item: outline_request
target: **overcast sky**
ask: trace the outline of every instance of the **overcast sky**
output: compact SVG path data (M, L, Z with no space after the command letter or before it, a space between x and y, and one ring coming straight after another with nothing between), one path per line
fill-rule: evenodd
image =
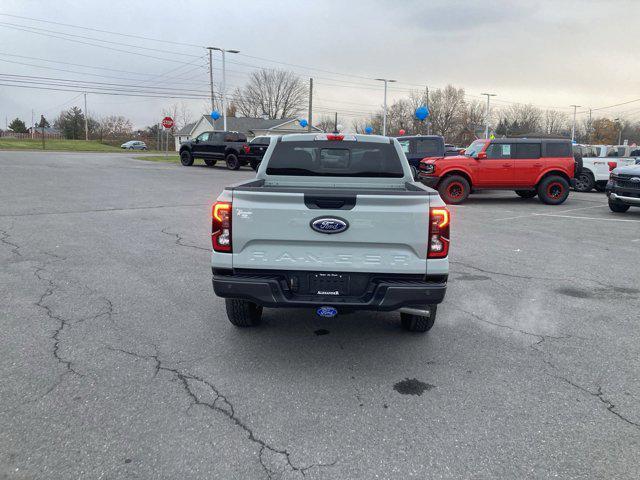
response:
M358 77L398 79L390 90L391 99L404 96L410 88L438 88L450 83L465 89L471 101L484 92L497 93L495 106L517 101L569 111L571 103L594 108L640 99L640 70L638 63L640 1L605 0L515 2L511 1L386 1L217 1L213 0L162 2L142 0L76 1L1 0L0 14L8 14L196 45L190 46L155 42L0 15L0 73L186 89L208 94L208 74L204 61L205 50L197 45L209 45L241 50L246 56L228 55L228 89L241 85L252 68L281 66L316 81L316 116L336 109L347 125L354 116L365 116L382 105L382 91L376 82ZM84 106L78 93L26 89L0 85L0 122L19 116L29 124L32 110L51 118L70 105ZM157 122L163 108L181 100L88 94L88 111L96 116L123 114L139 128ZM640 102L600 111L604 114L640 119ZM194 117L206 111L206 100L189 100L185 102ZM108 46L104 48L51 37L63 33L78 35L75 40ZM82 37L120 42L127 45L111 45ZM54 62L75 63L99 68L76 67ZM264 59L298 65L288 68ZM215 68L220 68L220 56L215 57ZM218 89L220 70L214 70ZM137 52L147 56L135 55L114 49Z

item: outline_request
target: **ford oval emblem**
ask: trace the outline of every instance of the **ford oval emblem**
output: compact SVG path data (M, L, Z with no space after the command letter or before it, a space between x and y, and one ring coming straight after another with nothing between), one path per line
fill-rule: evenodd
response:
M348 222L344 219L333 217L319 217L312 220L310 224L311 228L319 233L332 234L340 233L346 230L349 226Z
M321 306L316 310L317 315L322 317L331 318L336 316L338 312L336 308L331 306Z

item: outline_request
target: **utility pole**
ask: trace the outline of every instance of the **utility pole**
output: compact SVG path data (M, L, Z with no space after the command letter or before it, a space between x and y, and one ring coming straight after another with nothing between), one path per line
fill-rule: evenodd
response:
M384 95L383 118L383 126L382 135L386 137L386 130L387 110L387 87L388 83L392 83L397 81L396 80L390 79L377 78L375 80L384 82Z
M588 126L587 139L588 143L591 143L592 122L592 110L593 109L589 108L589 121Z
M226 70L225 57L226 53L239 53L239 50L229 50L218 47L209 47L215 50L219 50L222 54L222 94L223 126L223 130L227 132L227 110L226 87Z
M88 121L87 102L87 94L85 91L84 96L84 111L85 123L85 140L89 141L88 140Z
M212 113L215 109L214 93L213 78L213 72L212 57L212 53L213 47L207 47L208 51L209 59L209 67L210 87L211 107L211 111Z
M35 132L34 114L34 110L32 108L31 113L31 137L33 140Z
M571 137L572 143L575 139L575 135L576 119L576 112L580 105L571 105L569 106L573 107L573 113L572 132Z
M309 97L308 114L308 118L307 131L311 133L312 125L312 108L313 86L313 78L309 78Z
M338 130L338 116L337 112L335 112L334 125L334 133L339 133Z
M42 143L42 149L45 150L45 142L44 121L41 120L41 125ZM41 115L41 119L44 119L43 115Z
M487 98L486 112L485 119L485 139L489 139L489 129L490 107L490 97L497 96L497 94L489 93L483 93L480 95L485 95Z

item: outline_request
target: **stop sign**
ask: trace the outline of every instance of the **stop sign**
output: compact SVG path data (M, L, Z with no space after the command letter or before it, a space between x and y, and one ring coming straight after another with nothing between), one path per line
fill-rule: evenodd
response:
M173 127L174 126L174 122L172 118L168 116L165 116L162 121L162 125L165 129L169 129Z

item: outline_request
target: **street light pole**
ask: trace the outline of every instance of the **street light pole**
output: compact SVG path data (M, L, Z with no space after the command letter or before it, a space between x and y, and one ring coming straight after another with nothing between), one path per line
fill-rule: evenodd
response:
M239 53L239 50L229 50L218 47L211 47L215 50L219 50L222 54L222 98L223 120L223 130L226 131L227 129L227 110L226 87L226 74L225 53Z
M485 116L485 139L489 139L489 128L490 106L490 97L497 96L497 94L489 93L483 93L480 95L485 95L487 98L487 102Z
M575 141L575 137L576 117L576 112L580 105L571 105L569 106L573 107L573 116L572 129L572 133L571 138L572 142Z
M615 118L614 120L616 123L618 127L619 133L618 141L618 145L621 145L622 141L621 137L622 135L622 123L620 119L621 118Z
M213 78L213 74L212 53L213 47L207 47L209 56L209 67L210 87L211 107L211 111L212 113L215 109L214 93Z
M386 130L387 110L387 87L388 83L392 83L397 81L396 80L390 79L377 78L375 80L384 82L384 95L383 118L383 122L382 135L386 137Z

